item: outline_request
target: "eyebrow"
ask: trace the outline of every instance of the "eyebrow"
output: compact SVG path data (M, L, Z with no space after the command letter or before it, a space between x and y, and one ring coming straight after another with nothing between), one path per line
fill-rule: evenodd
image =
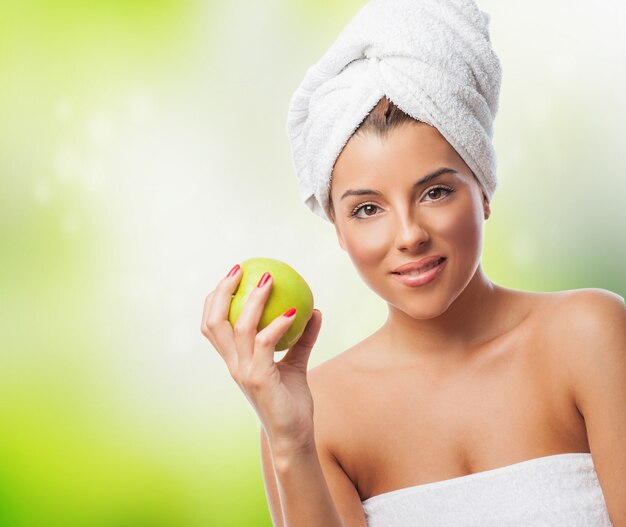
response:
M413 184L412 189L414 190L423 185L431 181L444 174L449 173L458 173L457 171L451 168L446 167L442 167L418 180L418 181ZM341 196L340 200L342 200L346 197L352 195L358 196L367 195L376 195L380 196L381 192L370 189L349 189Z

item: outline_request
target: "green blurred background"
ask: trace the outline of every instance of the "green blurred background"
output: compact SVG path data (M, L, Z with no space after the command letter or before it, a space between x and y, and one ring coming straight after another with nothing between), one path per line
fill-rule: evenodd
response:
M83 526L136 527L270 526L258 455L257 417L229 376L222 360L198 331L204 297L234 264L250 256L269 256L289 261L310 282L325 322L311 361L313 367L373 332L386 318L386 305L365 287L336 242L332 227L309 212L299 200L285 128L288 100L305 73L363 2L354 0L181 1L177 0L0 0L0 525L14 527ZM491 15L492 40L504 66L501 104L495 127L500 183L486 227L484 265L490 279L508 287L547 291L598 286L626 296L626 177L626 7L622 1L478 1Z

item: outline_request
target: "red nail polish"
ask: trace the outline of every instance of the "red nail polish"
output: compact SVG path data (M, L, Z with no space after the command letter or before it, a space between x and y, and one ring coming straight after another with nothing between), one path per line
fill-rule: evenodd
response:
M228 272L227 277L230 277L234 275L239 270L240 266L241 265L237 264Z
M286 311L286 312L282 315L286 317L290 317L292 316L296 313L296 309L294 308L290 308L290 309Z
M271 276L269 272L265 272L260 279L257 285L257 287L261 287L265 285Z

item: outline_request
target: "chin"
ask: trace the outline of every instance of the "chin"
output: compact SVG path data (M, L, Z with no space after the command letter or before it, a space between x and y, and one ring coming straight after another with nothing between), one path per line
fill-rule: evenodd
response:
M456 281L451 281L450 277L443 276L431 283L413 289L396 284L394 278L389 278L394 281L391 289L388 283L369 281L362 275L366 283L377 295L385 300L389 306L409 317L418 320L424 320L433 319L444 314L460 295L464 287Z
M408 305L405 302L401 303L391 303L394 308L404 313L405 315L414 319L425 320L436 318L446 312L452 302L444 299L437 300L427 299L421 299Z
M429 305L431 306L425 306L421 309L413 309L405 311L405 313L415 319L424 320L432 319L437 317L441 315L446 312L449 306L447 305L441 307L435 306Z

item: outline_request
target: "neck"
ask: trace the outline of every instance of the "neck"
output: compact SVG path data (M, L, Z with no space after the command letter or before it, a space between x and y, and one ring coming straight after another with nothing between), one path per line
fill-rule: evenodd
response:
M501 331L498 314L503 300L502 289L492 283L485 275L480 264L474 275L465 289L452 303L443 314L427 319L415 319L390 304L388 318L381 330L381 335L389 344L390 355L401 360L416 360L420 365L447 366L458 365L468 358L469 354L481 344L495 337Z

